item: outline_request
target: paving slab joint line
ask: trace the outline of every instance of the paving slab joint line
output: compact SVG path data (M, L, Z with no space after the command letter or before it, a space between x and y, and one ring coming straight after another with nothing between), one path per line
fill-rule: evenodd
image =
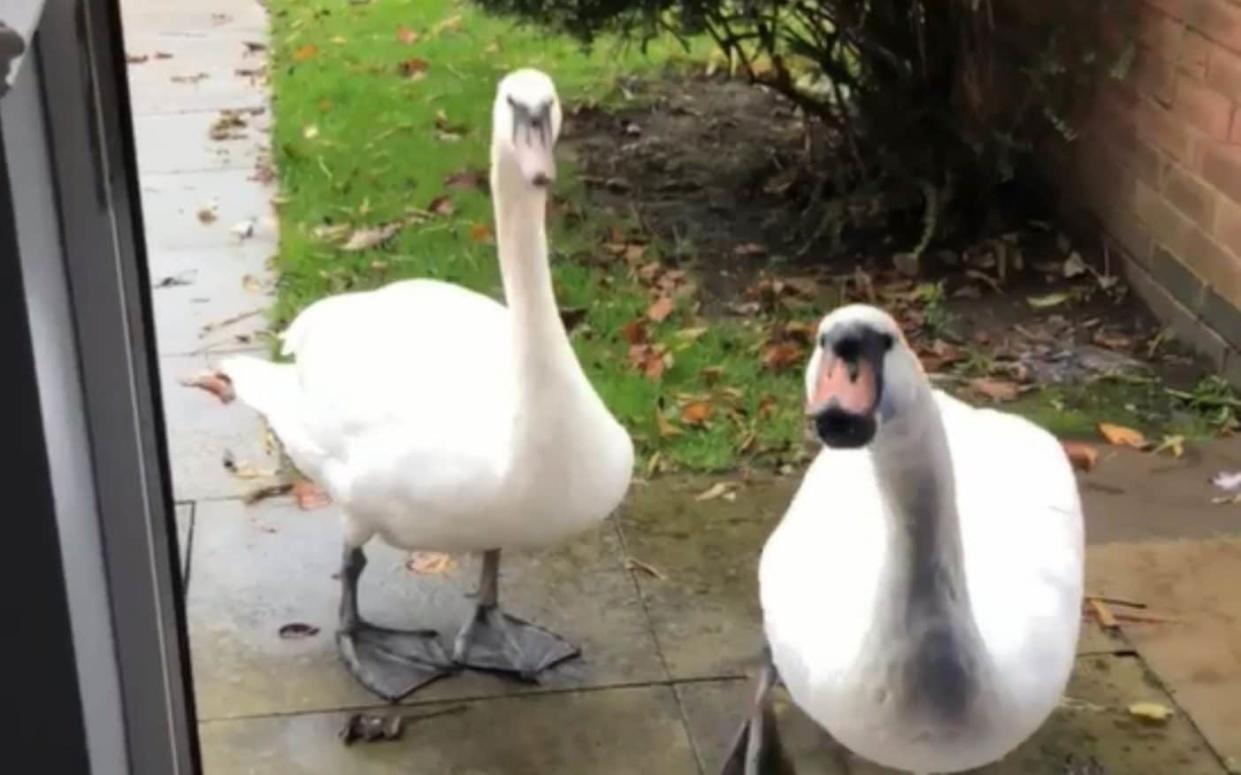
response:
M1213 756L1220 767L1222 773L1233 773L1229 765L1229 757L1222 751L1218 750L1212 740L1206 735L1192 715L1180 702L1173 686L1167 682L1156 672L1145 658L1135 649L1132 656L1139 662L1144 672L1146 679L1150 681L1168 697L1175 712L1185 719Z
M640 604L647 627L665 676L671 689L681 723L700 775L707 775L703 756L697 744L689 722L689 718L680 693L676 688L659 636L655 628L653 619L635 569L629 568L627 560L631 556L619 512L611 519L623 554L622 560Z
M475 704L514 699L552 697L577 694L588 694L649 688L669 688L675 693L676 687L715 683L729 683L746 681L749 677L734 675L709 676L688 679L620 682L591 686L556 688L507 694L482 694L427 700L414 699L396 704L382 704L351 706L338 706L308 709L222 716L205 716L198 719L199 723L218 723L272 719L294 718L304 716L346 713L376 713L384 711L412 710L459 704Z

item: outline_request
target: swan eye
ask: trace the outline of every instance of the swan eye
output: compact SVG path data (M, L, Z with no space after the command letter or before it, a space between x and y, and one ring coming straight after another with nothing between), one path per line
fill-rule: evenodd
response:
M894 337L888 334L882 335L882 340L885 352L890 351L893 346L894 342Z

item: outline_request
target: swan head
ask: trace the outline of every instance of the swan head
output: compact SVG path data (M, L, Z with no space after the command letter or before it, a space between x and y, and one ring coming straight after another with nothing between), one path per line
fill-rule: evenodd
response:
M562 124L562 110L552 78L538 70L526 68L511 72L500 81L493 109L492 160L497 169L506 167L517 172L526 185L539 189L547 189L555 179L556 170L554 150Z
M909 347L896 321L884 311L868 305L856 304L836 309L822 320L818 329L815 349L806 371L806 413L814 422L817 435L825 445L835 448L859 448L870 444L885 425L899 416L904 409L913 405L926 381L917 357Z

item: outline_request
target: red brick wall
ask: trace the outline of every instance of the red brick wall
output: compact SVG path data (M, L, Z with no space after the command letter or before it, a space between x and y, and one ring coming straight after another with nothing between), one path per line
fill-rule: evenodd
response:
M1236 383L1241 384L1241 0L1131 0L1137 5L1136 56L1126 80L1102 83L1083 131L1070 156L1078 185L1069 195L1096 215L1114 247L1126 257L1132 286L1173 329L1176 334L1208 355Z

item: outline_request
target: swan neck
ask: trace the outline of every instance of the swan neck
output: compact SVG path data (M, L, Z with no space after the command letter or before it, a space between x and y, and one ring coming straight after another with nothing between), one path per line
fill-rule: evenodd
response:
M911 614L923 613L938 616L968 611L960 522L956 504L953 469L945 428L930 388L923 390L915 406L883 431L871 449L888 517L889 555L888 576L891 598L904 603L893 608Z

